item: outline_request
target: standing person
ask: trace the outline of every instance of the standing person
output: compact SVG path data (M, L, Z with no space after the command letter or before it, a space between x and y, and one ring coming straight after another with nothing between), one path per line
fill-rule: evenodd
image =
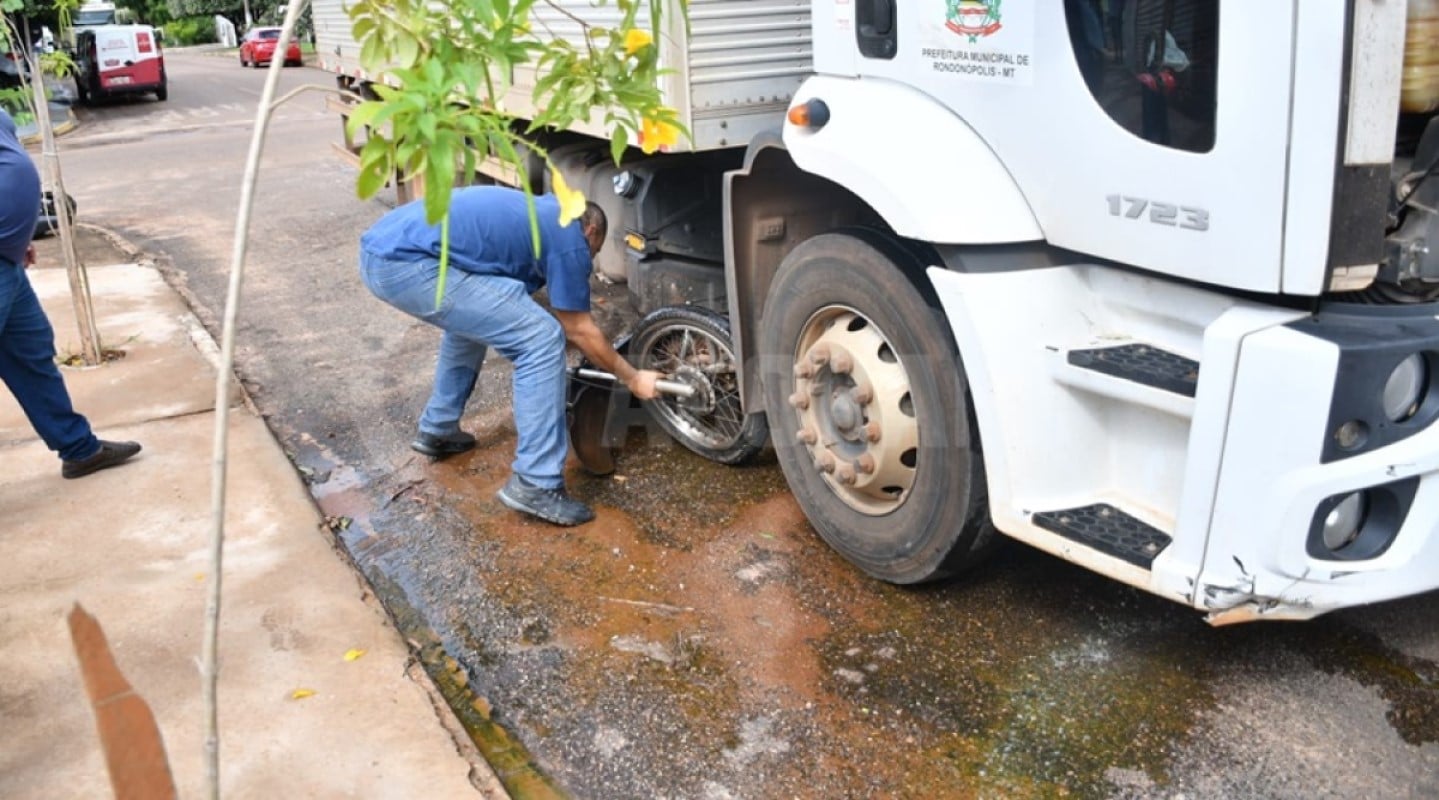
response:
M426 222L423 201L411 202L386 214L361 236L360 269L364 283L375 296L411 316L443 329L432 394L420 418L413 449L437 458L474 448L476 438L458 427L489 346L513 363L513 409L518 441L510 478L497 496L506 506L558 525L578 525L594 519L593 510L564 491L563 468L567 452L565 341L573 342L595 365L616 375L637 398L653 399L658 372L634 369L612 346L590 316L589 276L608 229L603 210L589 202L581 218L561 227L558 198L548 195L533 198L540 238L538 256L532 239L529 206L522 191L489 185L455 190L450 206L449 265L443 299L437 304L441 228ZM532 299L530 294L547 285L553 316Z
M37 169L17 138L15 122L5 110L0 108L0 377L18 402L38 435L61 458L63 478L76 478L122 463L139 452L142 446L133 442L113 442L96 439L86 418L75 412L60 372L55 364L54 332L24 272L36 260L32 239L40 209L41 189Z

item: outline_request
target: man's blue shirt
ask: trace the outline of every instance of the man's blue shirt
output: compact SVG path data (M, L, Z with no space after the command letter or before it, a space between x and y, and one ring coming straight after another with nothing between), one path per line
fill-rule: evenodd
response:
M32 239L40 207L40 178L32 160L18 140L14 121L5 110L0 109L0 260L15 265L22 264L25 254Z
M528 204L522 191L494 186L461 188L452 194L450 212L450 265L467 272L508 277L522 281L530 293L548 285L551 307L565 311L586 311L590 310L589 277L592 267L591 253L578 220L563 228L558 224L559 203L552 194L533 197L540 235L540 255L536 257L531 232ZM361 236L361 248L378 257L401 261L440 258L440 226L426 223L423 201L416 201L390 211Z

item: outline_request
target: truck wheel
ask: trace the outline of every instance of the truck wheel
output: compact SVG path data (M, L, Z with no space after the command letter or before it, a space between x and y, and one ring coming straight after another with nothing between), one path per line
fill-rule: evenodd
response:
M740 403L737 367L727 318L706 309L682 306L656 308L636 325L628 347L640 368L659 371L696 390L691 398L661 395L643 406L670 436L700 456L722 464L739 464L750 460L762 450L769 431L762 415L746 415Z
M768 293L758 339L766 409L778 458L793 494L822 539L874 578L905 585L948 576L981 560L996 541L987 506L987 489L977 430L972 417L963 367L938 302L927 300L914 281L924 281L922 267L895 242L868 232L822 234L801 244L785 258Z
M162 80L162 82L155 92L155 95L158 101L166 101L168 97L168 84Z

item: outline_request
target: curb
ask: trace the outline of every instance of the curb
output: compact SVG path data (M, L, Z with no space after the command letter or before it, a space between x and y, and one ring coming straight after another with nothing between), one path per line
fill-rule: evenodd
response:
M405 641L409 656L402 670L407 678L421 688L434 712L436 721L449 736L459 755L470 764L468 779L484 800L509 800L510 796L492 765L476 745L437 684L420 663L413 644L403 633L395 618L379 599L365 574L336 537L330 536L327 543L337 558L344 563L361 588L365 604L376 607L390 628ZM192 344L217 371L221 368L221 348L201 318L203 306L185 283L185 274L169 263L169 257L145 251L115 231L92 223L76 223L77 227L82 227L103 237L137 266L155 270L167 286L178 295L189 309L183 322ZM231 365L232 385L245 408L261 421L274 447L283 453L285 448L256 404L238 372ZM324 514L306 483L304 493L308 496L318 519L324 519Z
M78 127L79 122L72 109L66 107L65 112L66 119L57 124L52 124L52 133L56 136L64 135ZM43 140L43 136L38 129L34 133L26 134L18 137L22 145L40 144ZM51 111L53 116L54 110L53 105Z

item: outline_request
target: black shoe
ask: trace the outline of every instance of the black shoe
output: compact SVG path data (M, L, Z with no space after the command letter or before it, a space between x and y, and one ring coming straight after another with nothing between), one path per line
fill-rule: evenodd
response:
M121 464L141 451L141 445L134 442L114 442L99 440L100 449L93 455L84 459L62 462L62 477L68 479L83 477L97 471Z
M569 496L564 488L548 489L534 486L518 475L512 474L505 486L496 495L502 503L513 510L528 514L557 525L572 526L586 523L594 519L594 512L585 504Z
M419 432L411 444L412 449L433 458L442 458L472 450L476 445L476 438L472 435L463 431L458 431L452 434L440 435Z

